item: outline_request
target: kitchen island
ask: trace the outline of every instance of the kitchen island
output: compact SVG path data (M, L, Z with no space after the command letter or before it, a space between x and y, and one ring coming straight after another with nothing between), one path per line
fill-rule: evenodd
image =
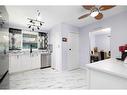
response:
M123 61L119 61L115 59L110 58L112 59L108 59L101 61L89 64L86 65L88 71L87 73L88 77L87 78L89 87L88 85L89 90L90 89L127 89L127 63L126 65Z

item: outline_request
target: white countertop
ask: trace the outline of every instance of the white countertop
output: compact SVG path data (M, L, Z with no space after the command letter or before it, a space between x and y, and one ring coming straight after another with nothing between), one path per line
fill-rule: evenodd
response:
M101 61L89 64L86 64L86 66L87 68L99 71L103 72L117 76L124 78L127 78L127 64L123 63L123 61L119 61L115 59L108 59Z
M11 51L10 50L9 55L17 55L30 54L30 51L26 50L28 51ZM49 54L49 52L47 51L37 50L33 50L31 54Z

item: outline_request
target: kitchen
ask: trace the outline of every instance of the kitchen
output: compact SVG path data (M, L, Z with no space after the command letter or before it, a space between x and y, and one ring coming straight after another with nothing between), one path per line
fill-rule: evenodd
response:
M6 89L4 88L11 89L95 89L97 88L102 89L107 88L105 89L111 88L107 86L107 85L103 87L98 85L100 83L99 79L104 79L100 75L98 80L97 76L99 72L91 69L98 69L105 72L105 66L108 70L111 66L115 67L116 65L112 65L110 63L115 64L113 63L118 63L122 65L117 65L119 67L124 65L123 62L116 62L117 58L121 58L121 52L119 52L119 46L126 44L126 34L127 36L126 27L127 23L126 22L127 10L127 6L96 6L92 9L92 13L88 15L88 21L84 20L84 15L82 18L81 14L83 14L89 10L88 6L0 6L0 40L0 74L1 72L0 80L1 78L0 85L1 89ZM93 32L98 31L103 32L108 29L109 29L111 33L110 35L106 36L106 38L110 38L110 42L108 46L110 49L106 50L110 53L106 58L102 58L103 60L94 63L95 60L92 61L93 63L90 63L90 42L89 33L93 31ZM103 13L104 17L103 18L102 13L100 18L94 17L94 16L100 13L97 11L104 8L110 7L110 10L106 9ZM105 41L98 45L104 46L101 51L106 47ZM109 72L116 72L114 68ZM122 86L118 84L117 87L122 88L124 87ZM97 52L99 59L100 50ZM112 89L116 87L115 85L112 85ZM116 61L107 61L112 59ZM108 79L112 82L114 79ZM99 42L101 40L97 37ZM107 84L107 79L105 83ZM126 84L124 88L127 87Z
M0 37L1 41L0 42L0 53L0 74L0 88L2 89L6 89L10 88L9 81L10 83L9 77L11 74L18 73L35 69L41 69L49 67L51 67L51 61L52 45L48 44L48 40L49 40L47 32L34 32L29 30L25 30L18 28L10 28L9 25L9 16L7 10L4 6L0 6L0 16L1 14L0 21L0 32L1 30Z
M16 29L10 28L9 31L9 35L10 39L9 48L10 51L9 56L9 66L10 64L9 69L10 73L18 72L23 71L35 69L40 68L51 67L51 55L50 57L52 50L49 49L51 49L51 45L48 45L48 40L47 35L49 34L42 32L38 32L40 33L35 32L31 32L23 31L20 29Z
M39 15L42 13L37 9L44 9L49 7L44 7L20 6L21 7L13 6L0 6L4 8L5 8L7 14L9 14L9 25L6 31L8 36L4 39L7 40L7 46L5 47L7 50L2 49L2 53L3 52L5 51L8 56L7 64L9 65L7 69L9 77L9 85L6 89L37 89L35 88L42 89L63 88L67 89L72 88L86 88L87 84L86 82L86 85L83 84L85 81L84 73L85 71L81 69L80 71L79 66L79 58L78 51L79 47L78 43L79 37L79 31L77 27L69 26L65 24L64 27L68 28L68 30L63 34L61 29L61 25L57 25L55 22L52 26L51 22L47 23L50 19L45 22L39 20ZM29 12L24 14L21 21L19 14L20 15L24 13L24 12ZM68 57L70 57L70 60L63 60L63 58L67 58ZM70 43L69 38L73 41L73 45ZM69 55L67 52L65 53L61 53L66 51L67 49L69 52ZM78 56L73 57L76 52ZM61 9L65 10L65 7L61 7ZM6 24L1 24L3 29L3 27ZM16 24L17 22L22 24L20 25ZM73 40L72 38L69 36L74 36ZM77 81L81 79L83 79L81 81L77 82ZM5 90L6 86L2 86ZM50 30L51 26L54 27L54 28L51 29ZM7 20L3 22L8 23ZM49 29L45 29L45 24L47 28ZM68 48L68 44L69 42L70 46ZM77 45L78 46L74 47L76 43ZM70 54L71 53L74 55L70 56ZM24 11L24 9L27 9L27 11ZM56 24L56 28L54 26L54 24ZM39 84L37 86L37 88L35 84ZM14 16L15 12L17 12L16 15L15 14ZM73 58L76 60L71 60ZM45 11L49 13L51 12ZM15 20L13 19L18 18ZM66 71L71 70L68 72ZM3 16L2 19L4 19ZM64 47L63 46L65 46L65 50ZM73 49L73 51L70 50ZM36 77L36 79L33 78ZM51 10L52 6L50 9ZM74 64L69 64L72 63ZM35 80L37 79L38 81Z

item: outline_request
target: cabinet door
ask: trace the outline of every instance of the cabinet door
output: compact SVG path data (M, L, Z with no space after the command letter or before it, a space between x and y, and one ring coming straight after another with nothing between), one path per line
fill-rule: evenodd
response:
M20 55L18 60L20 65L20 69L19 67L20 71L23 71L25 69L24 66L25 68L24 64L25 60L24 59L24 55Z
M14 71L14 59L12 55L9 55L9 73L15 72Z
M22 67L20 59L21 59L21 55L16 55L15 58L15 68L16 72L22 71Z
M36 68L40 68L41 67L40 64L41 66L40 61L40 54L36 54L35 59L35 66Z
M26 61L25 56L24 55L20 55L19 61L20 67L20 71L22 71L26 70L27 66L25 65Z
M25 70L30 70L31 68L31 62L30 55L28 54L24 54L23 57L24 63L23 61L24 69Z
M33 69L40 68L41 63L40 60L40 55L36 53L35 54L33 53L34 54L29 54L15 55L9 55L9 72L11 73L23 71L29 70Z
M30 54L30 63L31 61L30 65L31 69L34 69L35 67L35 54Z
M17 56L18 55L9 55L9 72L12 73L19 71L19 66L18 61L17 58L18 60Z
M31 69L41 68L40 67L40 58L39 54L35 53L36 54L31 54L31 59L30 57L31 61Z
M31 68L32 64L31 64L33 60L31 60L31 55L29 53L27 56L26 54L27 61L26 62L28 69L29 70L33 69Z

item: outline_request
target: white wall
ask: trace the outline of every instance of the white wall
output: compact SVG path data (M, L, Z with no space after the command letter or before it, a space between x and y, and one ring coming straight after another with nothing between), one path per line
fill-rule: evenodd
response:
M61 71L62 69L62 47L61 32L61 25L57 25L53 27L50 32L50 44L54 45L53 46L53 50L51 58L51 64L52 68L54 68L56 70Z
M67 62L68 58L67 60L68 56L68 52L69 48L68 46L68 42L62 42L62 68L63 66L62 70L66 70L67 68ZM79 33L79 28L68 24L62 23L61 32L62 30L62 37L64 37L68 38L68 33L71 32L75 32Z
M99 51L102 50L106 51L106 52L110 51L110 38L108 34L105 34L101 35L96 35L95 38L95 44L96 42L95 46L98 47Z
M83 31L85 30L83 29L80 30L80 34L79 37L80 35L79 40L80 38L79 42L80 40L79 45L80 45L79 48L80 52L79 50L80 56L79 54L80 57L79 58L81 67L82 67L86 64L90 62L89 52L90 48L89 34L89 31L88 33L89 29L87 32L87 30Z
M79 32L79 29L77 27L73 26L63 23L60 24L55 26L51 29L50 34L50 44L53 44L53 48L52 59L52 68L53 66L56 70L60 71L67 70L67 62L68 58L67 60L68 56L67 58L68 54L68 48L69 50L68 46L68 42L62 42L62 37L64 37L68 38L68 33L71 32Z
M95 35L94 35L91 33L89 33L90 45L90 49L93 50L93 49L96 45L95 44Z
M80 62L82 66L83 64L83 66L88 63L89 63L89 49L90 45L89 40L89 32L94 31L96 29L102 27L100 28L105 28L110 27L111 29L111 55L114 59L115 58L120 56L120 51L119 53L118 47L121 45L123 45L127 43L127 21L126 16L127 18L127 12L123 12L123 13L113 16L109 18L98 21L97 21L94 23L88 25L81 28L80 29Z

